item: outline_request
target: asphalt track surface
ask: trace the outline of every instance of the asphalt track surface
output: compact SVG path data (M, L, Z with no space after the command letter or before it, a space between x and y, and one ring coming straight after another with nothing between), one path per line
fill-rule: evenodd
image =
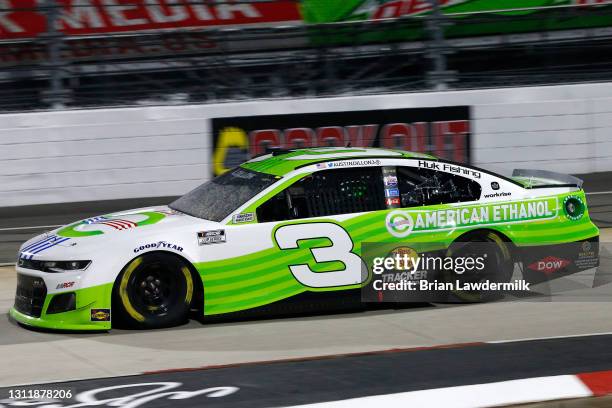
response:
M433 305L275 319L211 323L191 322L178 328L145 332L114 330L108 333L71 334L38 332L24 329L8 319L7 312L13 301L15 282L14 269L8 266L0 269L0 387L70 381L56 387L73 389L73 394L102 387L156 382L174 382L172 391L196 391L214 387L235 387L207 391L181 399L172 399L171 406L282 406L341 399L350 397L537 376L612 369L612 335L572 338L567 336L612 333L612 276L597 276L590 270L554 282L555 295L472 305ZM10 228L64 224L77 219L112 211L168 202L169 198L105 203L77 204L0 210L0 262L14 260L16 249L21 242L45 229L16 230ZM592 217L600 227L612 226L612 175L585 176L589 203ZM377 353L365 356L337 357L343 354L470 343L522 340L518 343L482 344L449 349ZM143 406L170 406L164 396L144 402ZM308 358L304 361L240 365L246 363ZM602 242L612 242L612 229L602 231ZM612 260L606 251L602 261L611 272ZM122 390L113 396L124 396L134 392ZM0 400L6 397L7 389L1 388ZM156 374L141 374L160 370L174 370ZM313 356L336 356L311 361ZM237 365L211 370L210 366ZM209 369L187 370L174 369L203 367Z
M117 378L98 379L50 384L33 388L71 391L73 395L95 392L89 399L103 400L123 398L141 392L160 390L139 398L153 398L145 403L147 407L245 407L253 408L301 405L369 396L520 379L526 376L540 377L597 370L603 371L612 367L612 335L493 344L476 344L437 349L388 352L295 361L272 362L199 370L175 371ZM173 383L167 392L190 392L196 394L184 395L184 399L169 399L169 395L161 395L163 383ZM20 387L0 388L0 400L8 399L10 390L16 391ZM100 390L119 385L131 387L104 391ZM60 400L63 405L71 405L77 401ZM102 406L112 406L110 401Z

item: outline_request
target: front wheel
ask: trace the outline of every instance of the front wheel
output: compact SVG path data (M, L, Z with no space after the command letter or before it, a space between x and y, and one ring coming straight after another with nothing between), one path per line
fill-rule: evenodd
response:
M149 329L176 326L187 321L194 290L194 283L190 269L183 260L171 254L156 252L142 255L132 260L123 270L117 279L113 289L113 321L115 326L122 327L144 329Z

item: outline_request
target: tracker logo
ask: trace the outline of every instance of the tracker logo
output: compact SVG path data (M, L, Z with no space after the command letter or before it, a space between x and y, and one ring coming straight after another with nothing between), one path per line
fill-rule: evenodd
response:
M571 264L571 261L559 258L552 256L548 256L548 257L533 263L528 266L529 269L549 275L565 268Z

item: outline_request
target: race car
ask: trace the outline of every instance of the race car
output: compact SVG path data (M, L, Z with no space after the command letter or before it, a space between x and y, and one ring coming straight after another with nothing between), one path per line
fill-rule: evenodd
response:
M510 178L463 164L450 162L425 154L378 148L328 147L278 150L256 157L194 189L167 206L136 209L85 219L32 238L21 246L18 257L16 299L9 315L22 325L64 330L108 330L112 327L159 328L184 323L194 311L203 317L223 316L275 306L289 309L293 301L316 303L322 294L338 300L367 284L372 274L361 255L363 242L409 243L413 241L439 242L449 247L456 242L473 241L493 243L497 249L494 263L506 281L509 264L523 263L525 275L548 272L528 267L538 260L523 260L520 248L543 246L561 248L565 262L563 269L581 269L594 266L583 257L597 258L599 230L590 220L580 179L555 173L519 170ZM579 248L574 255L563 246L578 243Z

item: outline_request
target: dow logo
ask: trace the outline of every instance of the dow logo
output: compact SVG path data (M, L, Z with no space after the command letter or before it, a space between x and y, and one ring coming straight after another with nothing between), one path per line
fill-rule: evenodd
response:
M548 256L548 257L533 263L528 266L529 269L549 275L560 270L565 268L571 264L570 261L552 256Z

